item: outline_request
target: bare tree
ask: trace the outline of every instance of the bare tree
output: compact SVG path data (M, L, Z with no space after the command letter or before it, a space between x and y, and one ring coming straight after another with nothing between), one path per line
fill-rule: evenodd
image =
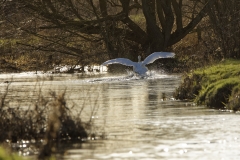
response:
M239 31L240 25L240 4L239 0L233 0L229 1L221 0L217 0L214 4L208 11L209 16L210 18L210 22L212 25L213 31L215 32L216 38L216 42L218 43L219 49L217 50L221 50L222 56L227 58L229 57L233 58L238 57L239 59L240 55L239 47L240 41L240 29Z
M104 53L108 53L108 58L113 58L121 56L129 56L133 57L140 52L144 52L145 56L155 51L165 51L171 46L179 41L187 35L201 20L205 16L207 11L213 4L217 0L210 0L205 2L194 0L144 0L140 1L120 0L99 0L97 1L89 0L16 0L17 8L21 14L28 15L28 17L24 19L19 23L15 22L16 15L7 17L8 21L25 32L41 39L41 43L35 44L26 44L35 49L52 52L57 52L80 57L85 60L92 57L97 58ZM133 15L144 17L145 26L142 26L131 18ZM193 8L191 13L187 13L185 8ZM86 54L87 49L92 52ZM187 16L191 17L186 20ZM198 5L198 9L193 9L197 7Z

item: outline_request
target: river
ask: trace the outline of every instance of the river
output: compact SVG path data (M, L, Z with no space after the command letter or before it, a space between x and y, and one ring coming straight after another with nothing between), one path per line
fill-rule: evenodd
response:
M90 118L94 125L91 131L94 137L90 138L83 143L72 143L60 144L62 152L57 155L63 159L134 159L138 160L141 159L166 159L170 160L179 159L207 159L211 160L216 159L221 159L232 160L240 158L240 130L239 126L240 122L239 114L228 111L223 111L211 109L202 106L198 106L191 102L174 100L173 95L174 91L181 81L181 75L154 74L148 78L142 79L134 76L101 74L92 76L91 75L83 77L77 74L43 74L23 73L21 74L4 74L0 75L0 86L2 91L7 83L11 83L9 86L8 101L9 106L21 105L23 107L29 108L37 98L39 91L47 97L50 90L59 93L65 91L68 106L72 106L73 114L82 109L81 117L83 121L88 121Z

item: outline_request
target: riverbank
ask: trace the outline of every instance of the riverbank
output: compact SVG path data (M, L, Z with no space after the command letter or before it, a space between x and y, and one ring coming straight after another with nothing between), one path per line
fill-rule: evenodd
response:
M176 90L175 96L177 99L184 100L182 99L194 100L198 105L201 104L205 105L211 108L220 109L224 109L236 111L240 111L240 60L232 59L227 59L229 60L224 60L217 64L198 69L184 76L183 82Z

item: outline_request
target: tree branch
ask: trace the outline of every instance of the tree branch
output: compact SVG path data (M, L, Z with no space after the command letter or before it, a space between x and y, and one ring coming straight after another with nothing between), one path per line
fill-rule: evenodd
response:
M181 3L181 0L180 0L178 4L176 0L172 0L172 3L176 17L177 30L178 29L179 30L183 28L182 19Z
M170 46L176 43L186 36L192 29L194 29L201 20L206 14L208 9L209 9L208 7L212 6L216 0L209 0L198 14L187 26L180 30L177 30L173 33L172 34L170 38L169 43L166 45Z

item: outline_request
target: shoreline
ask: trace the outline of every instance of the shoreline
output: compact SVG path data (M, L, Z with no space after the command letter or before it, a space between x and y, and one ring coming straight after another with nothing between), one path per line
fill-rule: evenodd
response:
M205 105L210 108L219 109L224 109L236 111L240 111L240 60L234 59L228 59L216 64L206 67L197 69L192 72L185 75L183 81L177 89L176 88L175 97L180 100L189 99L187 100L192 100L199 105Z

